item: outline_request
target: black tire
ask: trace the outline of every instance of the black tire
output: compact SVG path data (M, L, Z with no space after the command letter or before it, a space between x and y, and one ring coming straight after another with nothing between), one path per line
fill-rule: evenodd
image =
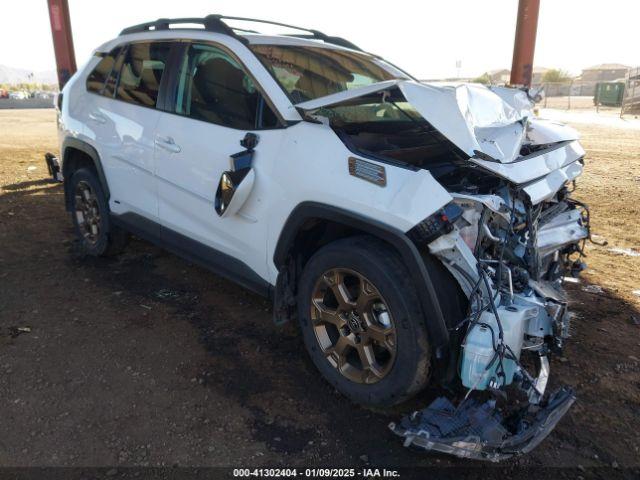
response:
M339 240L325 246L313 255L306 265L300 279L298 291L298 315L305 343L313 362L323 375L336 389L355 402L368 407L383 408L402 403L428 385L431 355L424 318L417 295L406 268L396 253L383 242L368 236L358 236ZM374 383L358 383L348 378L329 362L315 332L312 317L312 295L316 295L318 283L324 272L338 268L344 268L363 274L384 298L395 327L395 359L384 377Z
M121 252L128 242L128 234L123 230L111 224L108 203L100 182L94 170L87 168L82 168L75 171L71 177L69 187L71 194L71 213L75 231L80 243L83 252L92 256L114 256ZM97 231L94 238L89 239L79 219L78 210L80 201L76 194L79 185L88 189L95 200L95 204L99 219L96 223Z

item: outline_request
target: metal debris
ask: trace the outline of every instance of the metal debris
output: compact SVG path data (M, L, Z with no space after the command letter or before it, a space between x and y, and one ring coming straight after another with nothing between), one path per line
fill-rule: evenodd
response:
M31 327L27 326L22 327L10 326L9 329L10 337L15 338L20 335L26 333L30 333L31 331Z
M576 284L580 283L580 279L575 277L563 277L562 281L564 282L562 283L571 283Z
M637 251L633 249L629 248L612 247L607 250L610 251L610 252L621 255L633 257L640 257L640 252Z
M518 455L526 454L535 448L549 434L575 401L575 395L571 387L563 387L551 395L546 402L538 404L530 404L507 413L496 407L496 400L481 401L473 398L466 399L456 408L452 402L444 397L439 397L426 408L403 418L399 424L392 423L388 426L394 433L405 438L404 446L415 446L431 451L446 453L462 458L470 458L496 462Z
M160 289L154 293L154 296L160 299L176 299L180 297L180 293L169 289Z
M591 234L591 240L595 243L599 245L607 245L608 242L606 238L600 235L596 234Z
M603 288L598 285L588 285L583 287L582 286L582 290L588 293L599 294L605 293L604 292Z

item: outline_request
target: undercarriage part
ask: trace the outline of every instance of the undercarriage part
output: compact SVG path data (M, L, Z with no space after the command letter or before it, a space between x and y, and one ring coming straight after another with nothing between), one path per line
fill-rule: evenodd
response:
M399 424L392 423L388 426L394 433L404 438L404 447L414 446L429 451L434 451L453 455L459 457L497 462L530 452L547 437L577 398L570 387L563 387L551 395L547 401L537 404L528 402L523 406L514 410L501 406L494 400L466 399L456 407L452 402L443 397L439 397L428 407L403 418Z
M61 167L60 162L56 156L51 153L45 153L45 161L47 166L48 172L52 177L54 181L61 182L63 181L63 176L61 172Z

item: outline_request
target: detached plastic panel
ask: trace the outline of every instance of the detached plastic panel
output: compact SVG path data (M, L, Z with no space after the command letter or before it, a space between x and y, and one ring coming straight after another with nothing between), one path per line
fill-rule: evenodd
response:
M439 397L428 407L402 419L399 424L392 423L389 426L392 431L405 439L404 445L453 455L459 457L498 462L514 456L525 454L531 451L545 439L569 409L576 399L574 392L570 387L563 387L551 395L545 405L530 404L508 418L504 418L492 400L482 402L475 399L468 399L456 408L447 398Z

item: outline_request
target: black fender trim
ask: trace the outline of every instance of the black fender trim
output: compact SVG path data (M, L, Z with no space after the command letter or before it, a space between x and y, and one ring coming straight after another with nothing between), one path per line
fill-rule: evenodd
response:
M294 245L296 235L305 222L314 219L326 220L339 223L367 233L379 238L389 244L399 253L415 284L423 312L430 341L434 350L434 354L437 359L444 359L448 352L450 339L445 319L431 278L420 253L412 241L400 230L370 218L332 206L315 202L303 202L294 208L284 225L274 252L273 261L279 272L287 270L287 258Z
M62 168L63 178L67 179L69 177L68 172L69 165L68 158L68 153L69 149L75 149L81 151L91 158L95 167L97 174L107 200L108 201L110 197L110 192L99 154L93 146L79 139L71 137L66 137L63 142L61 148ZM70 207L70 202L69 195L65 190L65 203L68 210Z

